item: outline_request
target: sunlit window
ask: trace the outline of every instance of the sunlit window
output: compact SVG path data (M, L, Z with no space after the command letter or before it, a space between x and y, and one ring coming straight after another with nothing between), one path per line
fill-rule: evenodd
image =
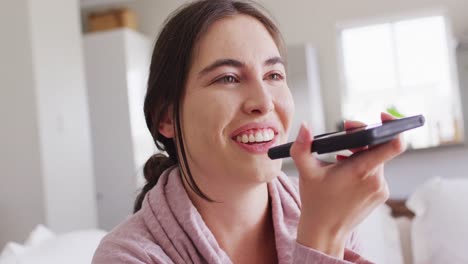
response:
M361 120L370 123L380 122L378 114L382 111L390 112L397 116L408 116L420 113L426 115L426 126L407 133L405 137L412 148L421 148L445 144L456 143L462 141L462 122L457 85L454 53L448 35L445 16L432 16L414 19L394 21L386 23L340 29L343 81L344 88L342 109L344 119Z

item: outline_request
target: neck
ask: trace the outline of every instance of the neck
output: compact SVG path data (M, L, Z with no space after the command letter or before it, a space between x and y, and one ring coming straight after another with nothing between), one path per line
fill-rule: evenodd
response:
M220 246L233 260L239 254L245 253L249 249L253 250L252 254L257 254L256 258L262 253L258 249L269 249L264 255L276 256L276 254L272 254L272 249L275 253L274 231L268 192L267 183L261 183L241 185L233 185L221 184L217 185L212 181L195 180L202 191L206 190L210 190L207 196L216 202L210 202L205 200L193 192L184 179L184 184L191 200L202 216L204 221L215 237Z

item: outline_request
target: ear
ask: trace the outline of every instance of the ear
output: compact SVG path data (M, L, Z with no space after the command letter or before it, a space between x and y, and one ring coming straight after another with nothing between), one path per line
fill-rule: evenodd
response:
M167 138L174 138L175 133L174 128L174 124L173 111L172 107L169 107L168 111L166 111L161 120L159 124L159 126L158 130L161 134Z

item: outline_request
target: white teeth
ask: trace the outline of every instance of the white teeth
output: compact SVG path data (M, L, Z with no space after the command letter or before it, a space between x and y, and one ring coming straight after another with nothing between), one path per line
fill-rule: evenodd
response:
M262 142L264 141L264 137L262 132L260 131L259 131L255 133L255 141L258 142Z
M273 130L271 129L260 129L254 133L252 132L248 132L244 134L240 135L237 136L236 139L238 142L247 143L262 142L266 142L271 141L274 137L275 135Z

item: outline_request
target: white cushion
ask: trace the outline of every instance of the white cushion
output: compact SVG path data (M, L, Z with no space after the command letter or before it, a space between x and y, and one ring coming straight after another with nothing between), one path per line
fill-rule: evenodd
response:
M24 244L25 247L30 247L39 245L45 241L53 238L57 235L56 234L46 227L40 224L38 224L29 235Z
M100 230L86 230L84 231L80 231L72 232L57 236L56 238L48 240L38 246L28 249L26 253L19 258L19 263L30 264L54 264L65 263L70 264L91 263L95 251L100 241L105 234L105 232Z
M54 233L43 225L39 224L31 231L28 237L23 245L13 242L8 242L0 254L0 264L16 263L19 258L26 253L29 248L40 245L42 243L47 240L55 237Z
M398 228L394 218L391 215L391 210L387 205L383 204L375 209L359 226L358 230L358 234L362 244L362 256L373 262L381 264L403 264L403 258Z
M26 247L17 243L13 242L8 242L0 254L0 264L14 263L18 256L21 256L26 251Z
M25 245L21 245L9 242L0 255L0 264L48 264L63 263L72 264L91 263L92 258L97 247L100 241L107 232L100 230L82 230L56 235L45 227L39 226L32 232L26 241Z
M417 189L411 197L407 200L407 205L416 215L413 220L412 231L412 243L414 264L449 263L453 264L462 263L468 263L468 254L466 254L468 243L468 179L449 179L433 178Z

